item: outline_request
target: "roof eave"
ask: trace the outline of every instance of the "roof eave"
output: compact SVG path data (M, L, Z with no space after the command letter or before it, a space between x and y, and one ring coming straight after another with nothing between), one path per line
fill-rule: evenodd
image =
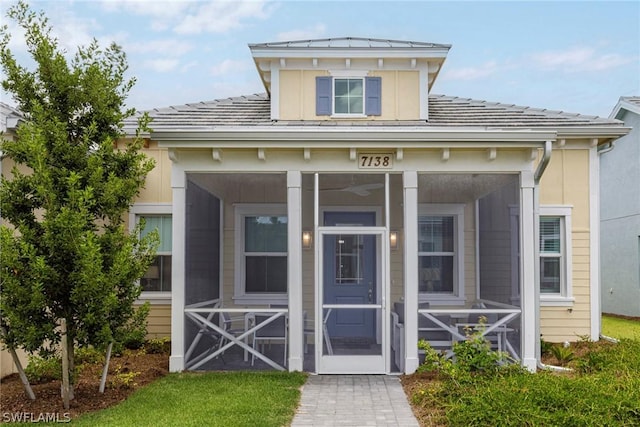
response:
M264 128L224 128L224 129L194 130L179 130L152 132L151 138L157 141L160 147L186 148L223 147L273 147L280 148L311 147L368 147L392 143L397 146L426 147L437 147L464 146L480 148L484 146L523 147L538 147L541 142L558 139L555 131L517 130L492 130L470 129L465 130L405 128L347 129L290 128L282 129L272 127Z

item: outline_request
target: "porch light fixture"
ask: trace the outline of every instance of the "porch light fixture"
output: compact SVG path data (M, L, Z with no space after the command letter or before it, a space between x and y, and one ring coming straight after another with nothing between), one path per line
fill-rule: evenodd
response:
M312 237L312 232L307 230L302 232L302 245L304 249L310 249L312 245L313 238Z
M391 231L389 236L390 242L390 246L393 250L397 249L398 245L398 235L397 231Z

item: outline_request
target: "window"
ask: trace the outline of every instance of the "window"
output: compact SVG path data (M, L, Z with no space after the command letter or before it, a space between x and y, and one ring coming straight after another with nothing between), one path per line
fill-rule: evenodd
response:
M373 115L381 115L381 77L316 77L316 115L354 116Z
M564 305L573 303L571 284L571 208L562 206L541 206L539 221L540 267L540 288L541 304L546 305Z
M281 300L286 299L287 287L287 247L288 223L284 208L274 205L244 205L236 207L236 293L235 298L251 304L252 298L257 304L266 300Z
M334 81L334 114L363 114L364 110L363 101L364 90L363 85L363 79L336 78Z
M464 301L463 282L463 263L463 219L464 205L425 205L420 207L420 214L418 220L418 266L419 290L421 298L430 302L453 303Z
M156 253L156 257L145 274L140 281L143 292L171 292L171 259L172 237L172 220L171 215L138 215L138 220L143 219L145 223L144 227L141 232L142 237L155 230L159 232L160 243Z
M562 262L561 240L560 233L561 217L540 217L540 281L541 279L540 290L541 293L552 293L561 294Z

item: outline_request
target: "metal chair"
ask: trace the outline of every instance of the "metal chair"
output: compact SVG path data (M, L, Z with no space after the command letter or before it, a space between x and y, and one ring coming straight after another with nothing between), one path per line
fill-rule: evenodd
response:
M256 330L253 334L253 348L263 354L264 354L264 345L266 342L270 343L274 341L282 341L284 345L283 358L283 365L287 366L287 332L288 328L286 315L281 315L262 327ZM273 314L264 314L256 313L254 316L254 321L256 326L268 321L275 315ZM254 365L255 359L255 355L252 355L252 366Z

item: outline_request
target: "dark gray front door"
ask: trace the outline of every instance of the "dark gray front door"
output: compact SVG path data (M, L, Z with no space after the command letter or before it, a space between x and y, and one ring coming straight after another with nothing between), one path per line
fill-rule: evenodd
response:
M358 234L347 234L324 235L323 272L323 284L324 304L339 304L343 305L374 304L377 298L376 293L376 239L374 235ZM327 319L327 327L330 337L348 337L375 338L375 310L353 308L355 309L334 309ZM375 212L325 212L324 217L324 226L375 226Z

